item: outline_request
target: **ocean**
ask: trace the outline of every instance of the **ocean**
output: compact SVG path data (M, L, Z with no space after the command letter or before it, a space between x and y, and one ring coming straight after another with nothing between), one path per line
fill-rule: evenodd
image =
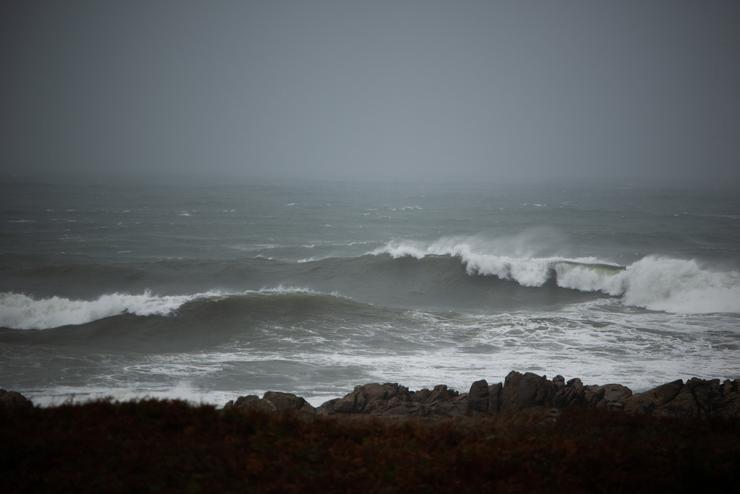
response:
M686 189L640 185L573 185L417 184L261 180L239 186L0 184L0 387L19 391L41 404L98 398L168 397L221 404L237 396L275 390L297 393L314 404L341 396L366 382L398 382L414 389L444 383L464 392L474 380L501 381L510 370L581 378L587 383L619 382L639 391L676 378L738 378L740 371L740 194L731 188Z

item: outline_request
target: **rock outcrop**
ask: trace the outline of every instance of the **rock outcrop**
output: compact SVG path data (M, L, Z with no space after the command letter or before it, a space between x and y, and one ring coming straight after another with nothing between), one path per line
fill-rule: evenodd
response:
M24 411L33 408L33 403L20 393L17 392L0 389L0 410L9 411Z
M546 376L542 376L529 372L522 374L513 370L506 377L503 385L502 396L501 411L515 411L538 406L545 406L550 404L557 390L556 384L551 381L547 380Z
M724 381L693 378L685 382L679 380L667 383L642 393L635 394L628 388L620 384L584 385L578 377L567 381L561 376L556 376L551 380L537 374L511 371L502 383L489 384L485 379L473 382L467 393L459 393L442 384L430 389L414 391L395 383L374 383L358 386L346 396L328 401L315 409L302 398L288 393L268 392L261 398L254 396L245 396L227 404L225 408L233 408L238 410L285 411L325 415L357 414L379 416L488 416L538 408L545 410L553 417L557 417L562 409L573 407L598 408L636 414L650 414L675 417L740 417L740 379Z
M740 417L740 379L728 380L721 384L719 380L704 380L696 378L692 378L685 383L679 380L664 384L648 391L634 395L625 401L624 406L625 411L632 413L652 414L662 416L697 417Z
M411 391L406 387L393 383L380 384L372 383L356 387L351 393L342 398L328 401L318 408L318 413L327 415L346 414L438 416L464 415L467 411L468 401L462 398L468 396L449 389L444 385L439 385L431 390L425 389L418 391Z
M681 391L683 384L683 380L677 380L659 386L643 393L634 395L627 400L624 407L625 411L633 413L652 413L657 409L662 407L674 399Z
M290 393L267 391L261 399L255 395L250 395L239 397L234 401L229 401L224 407L225 411L231 409L246 412L254 411L267 412L283 412L288 411L301 414L312 415L316 413L316 409L307 402L303 398Z

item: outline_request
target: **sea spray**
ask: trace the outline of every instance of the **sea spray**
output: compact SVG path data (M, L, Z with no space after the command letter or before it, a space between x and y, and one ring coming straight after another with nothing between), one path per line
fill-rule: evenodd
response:
M695 259L679 259L649 255L625 267L596 257L520 257L482 251L486 247L460 238L448 237L426 244L420 242L392 241L370 252L371 255L388 255L395 259L409 257L421 260L431 256L447 256L460 259L469 275L495 276L500 279L513 281L526 287L540 287L551 281L559 287L588 292L600 292L608 295L621 297L623 304L655 310L679 313L689 313L740 312L740 273L733 271L719 271L703 266Z
M62 326L83 324L109 317L127 313L139 316L168 316L185 304L197 300L221 298L251 294L266 295L297 294L319 294L307 288L279 286L239 292L228 292L216 290L186 295L156 295L148 290L140 294L118 293L104 294L93 300L72 299L56 296L38 299L17 293L0 293L0 327L15 329L48 329ZM335 293L331 296L341 296Z

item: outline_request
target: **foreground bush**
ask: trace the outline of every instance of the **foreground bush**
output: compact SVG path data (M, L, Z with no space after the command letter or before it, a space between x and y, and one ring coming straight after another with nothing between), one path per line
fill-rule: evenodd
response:
M603 410L567 410L555 418L540 410L493 418L421 419L350 417L308 417L282 414L223 412L209 406L192 406L182 402L149 400L123 403L104 402L0 412L0 492L270 492L279 493L302 492L578 492L737 491L740 474L740 421L723 419L700 420L635 416Z

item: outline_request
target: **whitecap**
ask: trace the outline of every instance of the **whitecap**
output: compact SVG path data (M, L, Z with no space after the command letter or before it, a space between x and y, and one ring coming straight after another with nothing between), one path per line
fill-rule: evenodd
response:
M523 286L538 287L553 279L559 287L588 292L598 292L619 297L625 305L676 313L740 313L740 274L736 271L722 271L709 268L694 259L678 259L653 255L645 257L625 267L612 262L594 257L532 256L533 250L524 248L510 255L501 254L495 242L487 244L465 237L446 237L430 243L407 241L393 241L368 253L372 255L387 254L394 258L407 257L422 259L428 256L447 256L459 258L470 275L494 276L501 279L514 281Z
M298 294L326 295L308 288L279 285L275 287L264 287L257 290L248 290L240 292L229 292L214 290L186 295L156 295L148 290L140 294L118 293L104 294L93 300L72 299L56 296L38 299L24 294L10 292L0 293L0 327L22 330L39 329L49 329L62 326L83 324L105 318L127 313L139 316L169 316L186 303L197 300L246 295L275 295ZM328 295L345 298L337 292L332 292Z

